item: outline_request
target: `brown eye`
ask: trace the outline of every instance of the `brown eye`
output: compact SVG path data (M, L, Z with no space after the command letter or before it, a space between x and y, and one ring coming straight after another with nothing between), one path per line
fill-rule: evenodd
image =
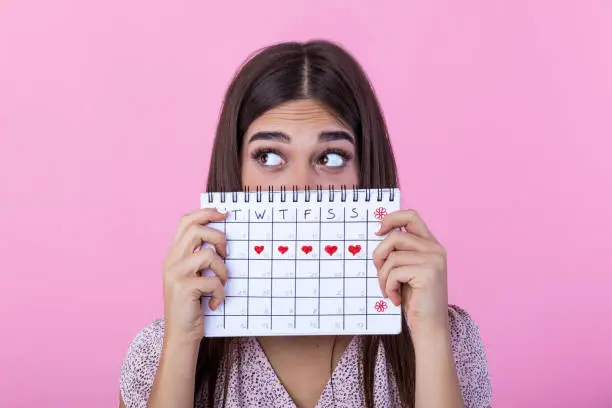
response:
M282 164L282 158L278 154L268 151L259 152L256 157L256 161L263 166L277 166Z
M346 158L341 155L337 153L329 152L331 153L326 153L321 156L319 160L319 164L329 167L341 167L345 165Z

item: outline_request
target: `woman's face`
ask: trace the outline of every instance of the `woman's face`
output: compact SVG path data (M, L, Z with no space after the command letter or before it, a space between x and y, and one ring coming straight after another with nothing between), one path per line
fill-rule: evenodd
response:
M355 137L349 129L341 123L316 102L312 100L299 100L283 104L264 113L249 126L245 135L242 157L242 184L251 188L272 186L276 190L280 190L281 186L302 188L306 186L350 186L358 184L358 165L356 155Z

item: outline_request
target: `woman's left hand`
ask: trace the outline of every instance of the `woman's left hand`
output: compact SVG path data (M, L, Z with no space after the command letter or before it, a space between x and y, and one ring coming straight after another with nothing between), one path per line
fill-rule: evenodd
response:
M402 304L410 327L414 329L423 325L446 329L448 324L447 263L445 249L431 233L416 211L412 210L401 210L386 215L381 222L377 235L389 234L378 246L373 254L373 260L378 271L379 281L383 295L391 300L397 306Z

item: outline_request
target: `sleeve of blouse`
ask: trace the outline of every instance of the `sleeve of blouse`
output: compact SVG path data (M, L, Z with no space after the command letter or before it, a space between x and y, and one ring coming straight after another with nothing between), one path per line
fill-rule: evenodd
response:
M479 329L475 322L466 311L456 306L449 306L449 313L452 341L452 345L458 377L464 401L465 408L490 408L492 403L492 390L484 345L480 335Z
M147 408L148 401L152 388L153 383L160 359L163 341L163 319L159 319L154 321L138 333L131 342L121 367L120 380L120 393L126 408Z

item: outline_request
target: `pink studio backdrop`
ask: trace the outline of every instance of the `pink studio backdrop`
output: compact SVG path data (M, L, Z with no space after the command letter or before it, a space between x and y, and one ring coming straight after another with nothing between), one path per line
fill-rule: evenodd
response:
M180 216L198 207L198 196L204 185L215 123L224 88L243 59L257 48L276 41L322 37L339 41L355 54L369 72L385 111L400 164L404 207L416 207L449 251L450 300L466 308L478 322L487 348L496 407L611 407L612 351L612 226L612 74L612 7L608 1L397 1L374 7L372 1L228 2L180 1L0 1L0 377L0 407L117 407L119 368L128 344L137 331L163 312L160 266Z

